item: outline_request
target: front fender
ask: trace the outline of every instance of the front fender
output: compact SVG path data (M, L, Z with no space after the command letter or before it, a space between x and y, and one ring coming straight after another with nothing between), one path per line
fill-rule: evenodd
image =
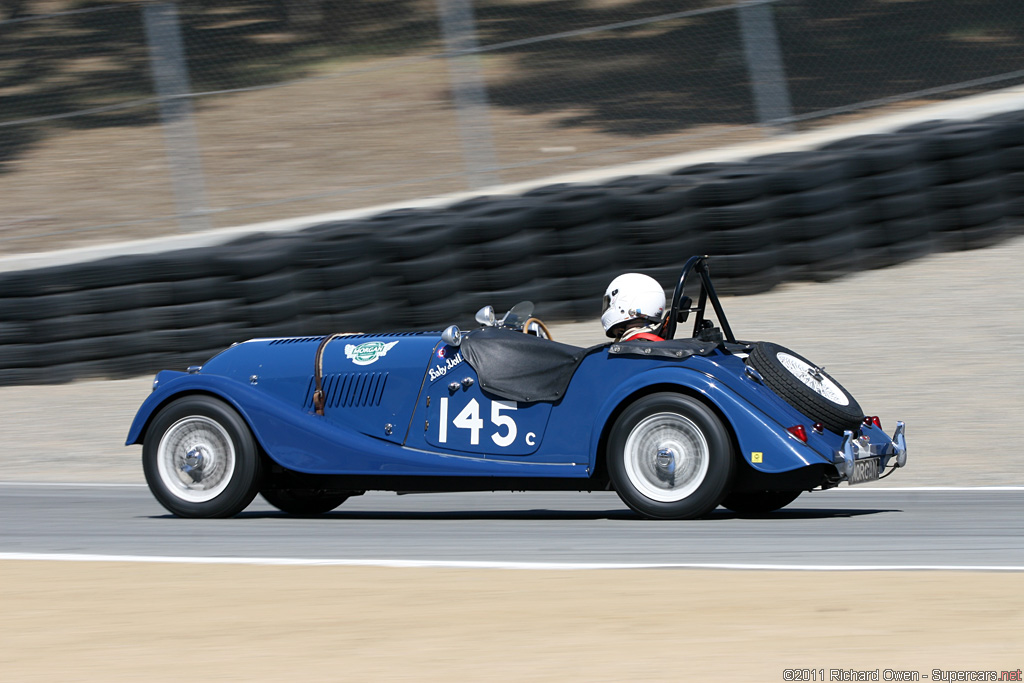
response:
M178 397L188 394L203 393L218 397L237 411L247 423L260 446L273 460L286 467L308 473L329 474L338 472L338 462L345 462L357 470L365 468L376 459L383 461L382 453L394 448L355 431L340 428L308 415L270 395L260 392L237 380L217 375L175 373L171 376L161 372L157 377L157 388L142 404L130 428L126 446L144 441L145 428L159 408ZM343 438L338 437L343 430Z
M756 395L743 396L708 374L685 366L655 368L635 375L619 386L612 396L608 397L601 406L591 434L591 453L597 454L605 428L620 409L640 396L662 387L668 390L676 389L697 395L717 409L735 435L742 459L755 470L766 473L783 473L813 464L832 463L831 454L823 454L787 433L786 427L770 414L773 406L758 404Z
M247 408L232 397L243 385L236 381L221 376L194 374L168 370L158 373L154 381L155 389L143 402L137 412L128 433L125 445L142 444L145 437L145 431L153 416L162 406L180 396L191 393L204 393L214 395L229 404L245 418L247 423L252 424Z

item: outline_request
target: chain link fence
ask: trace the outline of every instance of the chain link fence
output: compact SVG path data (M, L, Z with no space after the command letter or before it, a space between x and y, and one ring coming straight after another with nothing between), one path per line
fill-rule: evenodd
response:
M1024 17L1016 0L750 0L741 3L704 0L200 0L90 3L57 0L0 1L0 254L296 217L543 177L754 139L834 121L836 117L990 90L1024 82Z

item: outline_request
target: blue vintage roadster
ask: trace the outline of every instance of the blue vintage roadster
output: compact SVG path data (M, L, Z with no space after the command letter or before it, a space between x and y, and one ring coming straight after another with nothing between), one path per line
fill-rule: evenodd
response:
M522 490L615 491L636 513L653 518L678 519L702 517L720 505L742 514L763 514L792 503L803 491L873 481L905 465L907 453L903 422L887 437L877 416L866 416L852 396L819 367L794 352L769 342L737 342L716 294L705 257L694 257L684 266L660 331L665 340L612 342L586 349L557 343L525 302L498 320L488 307L476 315L480 328L463 333L453 326L444 331L256 339L233 345L200 367L159 373L130 430L126 444L142 444L144 473L155 498L170 511L184 517L228 517L243 511L259 492L278 509L298 515L321 514L368 490L407 492ZM693 317L692 336L675 339L676 326Z

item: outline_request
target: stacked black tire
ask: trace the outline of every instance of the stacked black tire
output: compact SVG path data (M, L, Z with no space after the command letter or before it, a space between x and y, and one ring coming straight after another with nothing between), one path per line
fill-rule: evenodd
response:
M715 272L719 279L719 290L724 293L755 292L766 291L780 282L783 276L778 245L778 201L771 193L769 185L770 176L753 164L706 164L679 169L675 175L693 180L696 184L689 192L689 204L692 217L693 253L715 254Z
M1001 241L1011 229L1008 199L1005 194L999 151L1001 138L1017 129L1011 125L998 126L982 123L952 123L939 121L920 124L902 130L918 139L920 155L929 174L927 185L924 190L933 210L933 230L938 246L946 250L979 248Z
M190 251L133 257L122 257L96 262L5 274L0 279L3 295L0 299L0 384L65 382L78 377L101 376L129 376L151 371L154 366L167 363L179 366L207 356L245 333L244 321L238 317L239 305L225 275L219 274L201 252Z
M790 280L809 279L818 280L831 278L859 268L861 259L859 215L851 203L851 189L855 175L855 168L844 155L820 151L775 154L751 159L750 164L760 170L773 201L773 219L777 227L776 238L767 248L774 250L773 255L781 279ZM741 292L744 284L740 281L738 288Z
M538 277L529 288L520 291L529 296L520 296L520 292L510 292L495 305L503 308L507 304L526 299L551 305L537 310L540 316L546 315L544 308L549 308L552 318L573 318L592 317L600 314L600 298L621 255L614 237L609 192L604 188L553 185L538 188L527 193L524 198L536 206L535 228L538 233L538 250L535 254L539 268ZM491 303L486 293L477 303L484 304Z
M1008 203L1007 210L1011 232L1018 229L1024 222L1024 112L1009 112L1011 113L996 115L981 122L997 126L999 130L996 137L998 172L1003 182L1003 191Z
M497 309L507 309L523 298L536 297L539 291L538 284L543 272L541 233L537 228L539 204L534 201L504 197L478 197L453 206L444 218L451 227L451 237L447 247L456 264L458 280L450 283L450 287L432 300L429 314L416 322L424 326L439 325L452 310L471 312L489 303Z
M289 234L257 234L217 247L123 257L43 269L0 274L0 385L63 382L78 378L130 376L200 363L232 342L258 336L316 335L334 332L440 328L452 322L468 324L477 308L490 304L500 311L523 299L533 300L542 319L578 319L598 316L601 293L617 273L639 270L672 289L684 260L695 254L712 254L711 270L722 293L760 293L786 280L824 280L866 268L886 267L937 251L985 247L1020 233L1024 214L1024 112L1010 112L974 122L928 121L892 133L844 139L819 150L763 156L743 163L693 165L668 174L620 178L598 185L550 185L516 196L479 197L440 209L393 211L362 220L328 223Z
M696 228L690 197L695 181L687 177L670 175L624 177L610 182L604 186L609 192L609 209L612 225L612 243L616 248L616 256L603 284L593 281L585 283L591 289L578 288L578 294L589 299L588 310L594 313L598 304L596 297L602 295L608 283L618 273L630 270L650 275L668 287L678 276L681 263L700 249L700 233Z

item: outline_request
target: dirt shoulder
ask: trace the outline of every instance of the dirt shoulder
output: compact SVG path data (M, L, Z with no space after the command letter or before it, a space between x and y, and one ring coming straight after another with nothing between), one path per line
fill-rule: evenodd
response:
M931 675L933 670L1017 670L1022 664L1018 635L1024 631L1024 596L1020 574L727 572L649 570L584 572L308 567L209 566L114 563L52 563L11 561L0 563L0 643L0 676L7 680L280 680L304 680L531 681L783 681L785 669L909 670Z

